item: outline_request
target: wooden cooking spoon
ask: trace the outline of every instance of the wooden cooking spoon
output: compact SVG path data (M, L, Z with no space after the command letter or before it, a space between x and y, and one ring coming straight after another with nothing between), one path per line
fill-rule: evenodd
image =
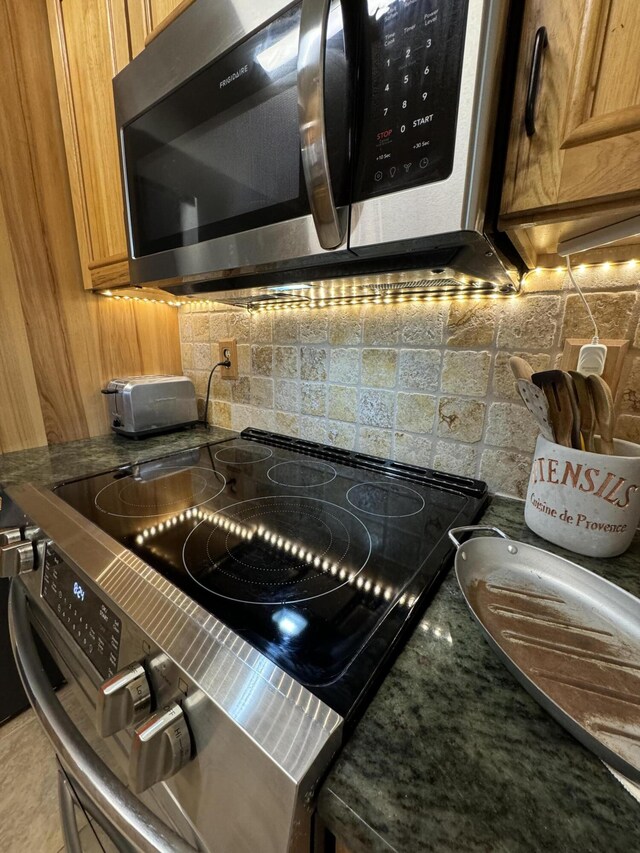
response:
M575 386L580 412L580 427L584 442L586 451L593 452L594 448L593 444L593 440L596 424L596 419L593 399L587 383L587 377L578 371L569 371Z
M600 452L606 454L613 455L615 451L613 440L613 435L615 423L614 408L612 393L608 385L600 376L593 374L585 378L593 400L600 436Z
M549 406L549 415L557 443L569 447L580 447L579 440L579 411L571 379L563 370L550 370L534 373L531 381L545 392Z

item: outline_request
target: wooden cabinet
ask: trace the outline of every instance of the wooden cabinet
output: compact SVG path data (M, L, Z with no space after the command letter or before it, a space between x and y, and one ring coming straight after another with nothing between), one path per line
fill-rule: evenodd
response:
M117 135L111 79L129 60L127 25L123 0L47 0L57 85L61 109L67 161L72 191L73 205L85 287L122 285L129 282Z
M499 224L535 255L553 252L558 240L579 229L588 230L633 215L640 206L640 53L636 47L640 24L640 2L634 0L527 0L519 61ZM528 136L525 127L525 111L536 33L545 26L549 43L543 54L535 113L535 134Z
M132 58L139 54L149 42L191 4L194 0L127 0L127 10L130 29L130 35Z
M47 0L57 86L61 109L67 161L72 191L73 205L85 288L104 288L128 284L129 280L117 133L111 80L142 48L152 33L185 4L179 0Z
M164 305L112 299L81 291L81 266L74 230L74 213L65 162L66 152L56 94L56 83L50 45L50 27L44 3L4 0L0 5L0 80L4 81L0 118L0 340L0 453L51 443L70 441L109 432L109 422L101 389L113 376L182 372L177 310Z

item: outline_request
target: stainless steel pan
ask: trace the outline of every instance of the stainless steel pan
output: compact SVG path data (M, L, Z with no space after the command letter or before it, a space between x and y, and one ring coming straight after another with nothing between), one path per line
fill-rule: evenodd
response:
M640 601L614 584L574 563L539 548L510 539L496 527L478 526L452 529L449 534L457 549L455 567L458 583L472 613L490 645L526 690L564 727L606 763L636 783L640 782ZM463 534L489 531L499 538L483 536L461 541Z

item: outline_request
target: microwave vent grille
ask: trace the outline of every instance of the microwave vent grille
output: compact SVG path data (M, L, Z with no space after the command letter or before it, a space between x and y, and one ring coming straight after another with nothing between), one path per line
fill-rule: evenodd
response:
M370 286L372 291L383 293L387 292L418 291L429 290L433 288L454 288L459 287L459 282L453 278L437 278L424 278L413 280L398 282L391 282L377 283Z
M210 300L223 304L235 307L249 309L253 309L280 302L281 303L285 302L289 305L302 305L310 303L310 297L307 295L300 295L288 293L287 295L281 294L277 296L273 293L248 294L241 292L235 295L223 294L210 294Z

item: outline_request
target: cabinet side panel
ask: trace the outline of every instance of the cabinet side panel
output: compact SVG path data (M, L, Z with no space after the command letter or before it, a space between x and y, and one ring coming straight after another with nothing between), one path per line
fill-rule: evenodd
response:
M0 288L0 454L20 449L25 446L36 446L46 444L46 434L38 397L36 378L20 300L19 289L9 241L3 207L0 202L0 268L2 272L2 280Z

